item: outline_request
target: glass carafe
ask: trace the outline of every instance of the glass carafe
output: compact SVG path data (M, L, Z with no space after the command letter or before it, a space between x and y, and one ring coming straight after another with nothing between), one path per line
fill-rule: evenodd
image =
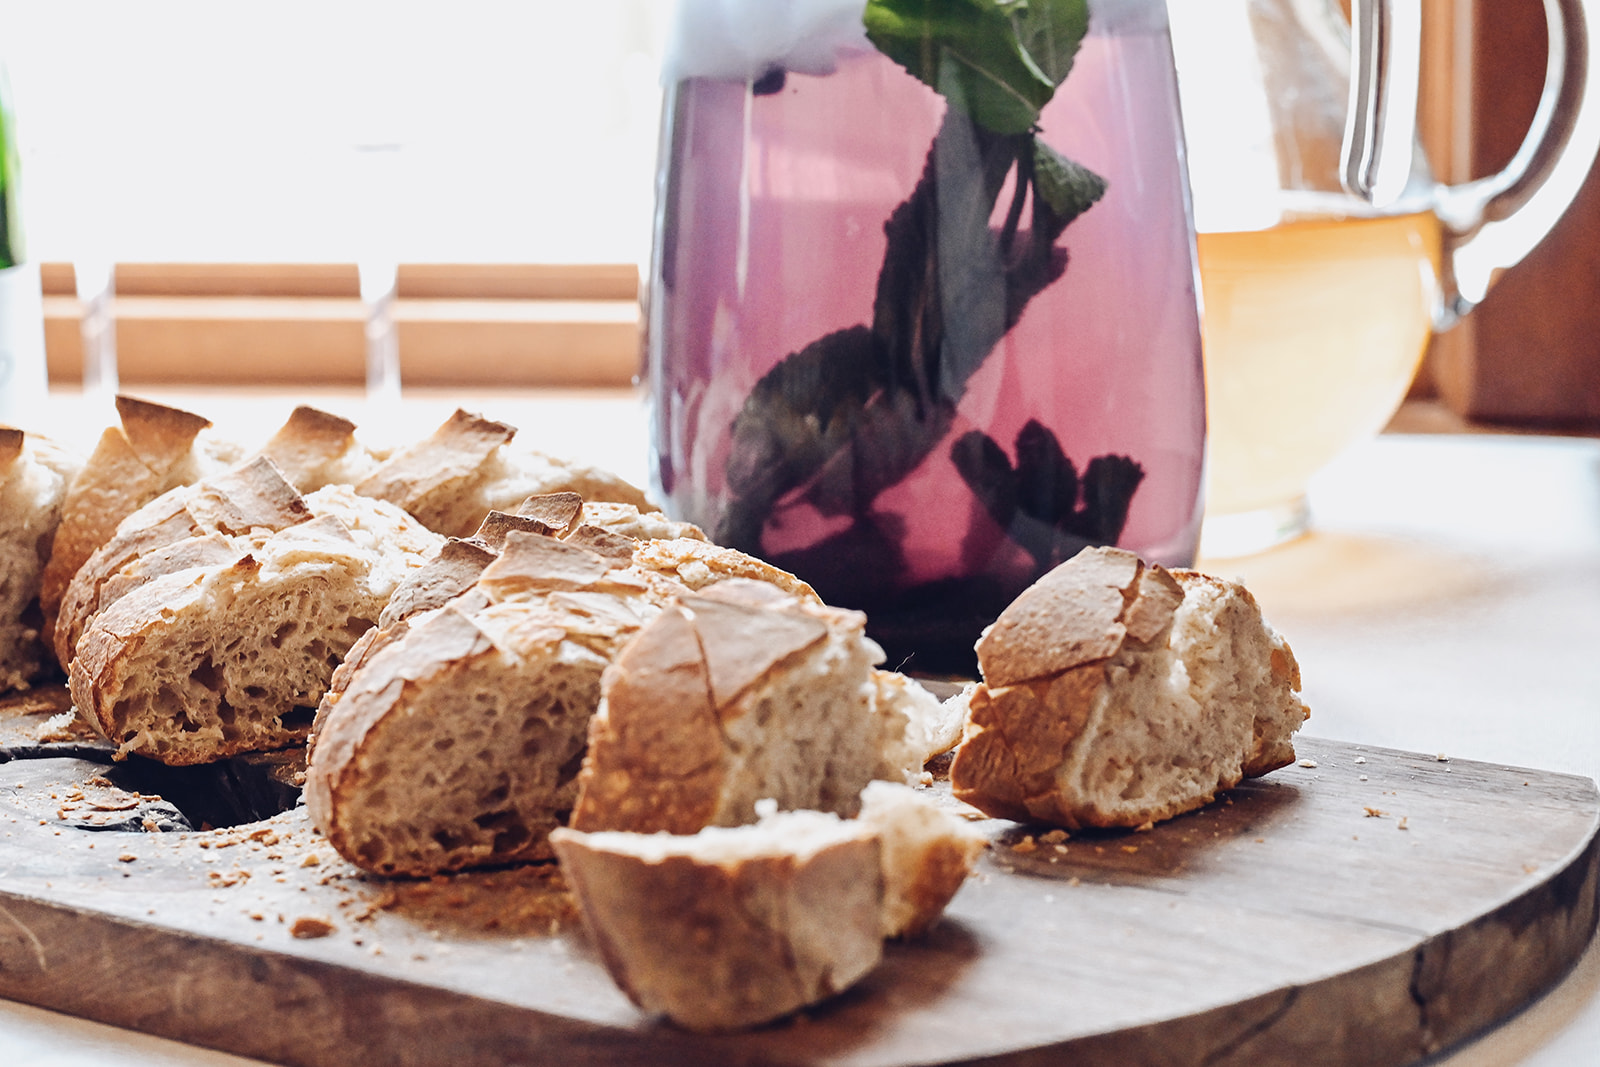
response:
M1189 154L1203 290L1209 446L1204 552L1209 556L1244 554L1286 540L1307 528L1306 490L1313 475L1350 445L1377 434L1402 401L1432 332L1448 327L1482 300L1498 270L1513 266L1549 231L1576 193L1600 145L1600 123L1586 66L1599 40L1584 0L1545 0L1552 52L1544 98L1523 148L1503 172L1463 186L1435 182L1416 140L1422 0L1355 0L1353 31L1337 0L1171 0L1170 10Z
M893 665L935 672L971 672L974 640L1004 606L1039 575L1090 543L1119 543L1170 566L1190 563L1197 545L1204 423L1194 251L1166 13L1162 0L1035 0L1025 7L995 0L807 0L779 7L760 0L683 0L669 63L655 253L648 294L648 378L653 400L653 479L670 512L806 578L829 603L862 609Z

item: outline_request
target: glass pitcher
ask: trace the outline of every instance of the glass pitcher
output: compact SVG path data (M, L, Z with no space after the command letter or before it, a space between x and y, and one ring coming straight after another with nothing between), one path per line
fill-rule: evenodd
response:
M1586 65L1600 39L1584 0L1544 0L1552 54L1544 96L1525 145L1502 173L1454 188L1435 182L1416 140L1422 0L1354 0L1353 29L1335 0L1170 0L1171 21L1189 154L1203 290L1209 442L1206 518L1202 550L1208 556L1238 555L1268 547L1306 530L1308 480L1348 446L1376 434L1400 405L1432 332L1447 328L1483 299L1497 271L1513 266L1544 237L1576 194L1600 145L1600 119Z
M1198 538L1204 428L1195 257L1164 0L824 0L681 0L669 53L654 259L648 293L648 379L653 400L652 479L669 512L802 576L830 603L860 609L895 667L970 674L979 632L1036 577L1090 543L1119 543L1170 566L1190 563Z

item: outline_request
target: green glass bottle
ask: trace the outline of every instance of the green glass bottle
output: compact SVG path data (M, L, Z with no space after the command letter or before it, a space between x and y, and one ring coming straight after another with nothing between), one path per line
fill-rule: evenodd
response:
M42 301L38 264L27 260L23 239L19 181L20 159L10 87L3 62L0 62L0 423L16 425L37 412L47 390Z

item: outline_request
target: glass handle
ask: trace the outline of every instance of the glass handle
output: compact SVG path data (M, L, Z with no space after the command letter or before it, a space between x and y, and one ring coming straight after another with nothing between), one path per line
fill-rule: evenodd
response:
M1600 147L1600 82L1589 77L1590 61L1600 43L1600 28L1591 17L1591 0L1543 0L1550 43L1545 85L1530 131L1512 160L1497 174L1455 186L1440 186L1435 193L1435 209L1446 228L1442 306L1436 315L1436 328L1447 328L1484 299L1498 272L1518 263L1550 232L1582 187Z
M1341 158L1341 177L1346 190L1379 208L1387 208L1399 200L1405 191L1414 165L1421 50L1421 0L1355 0L1352 6L1352 65L1349 103Z
M119 379L116 340L115 285L115 266L108 258L82 257L74 261L75 285L78 298L83 308L81 326L83 368L82 379L84 393L104 398L114 396L119 388Z

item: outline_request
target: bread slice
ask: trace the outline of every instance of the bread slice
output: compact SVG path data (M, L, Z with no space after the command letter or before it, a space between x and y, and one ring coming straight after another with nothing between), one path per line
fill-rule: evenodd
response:
M45 676L53 663L41 635L43 620L39 599L42 577L66 499L68 488L84 460L41 436L0 425L0 693L26 687Z
M590 934L612 978L643 1011L662 1014L684 1029L706 1032L737 1030L774 1020L846 990L872 970L882 958L880 840L869 826L812 811L785 812L758 826L707 829L694 835L556 831L553 842Z
M160 575L209 562L237 559L231 538L257 531L277 531L313 517L305 502L269 460L258 459L199 482L170 490L128 515L109 538L79 568L60 600L53 637L59 662L70 667L79 640L96 614L127 592Z
M58 650L63 643L53 636L60 603L77 570L109 539L123 519L169 490L225 470L243 457L243 447L211 430L211 421L197 414L127 396L118 396L115 402L120 424L104 431L90 456L69 486L49 559L41 578L40 598L46 639Z
M1262 775L1294 760L1292 735L1310 714L1299 694L1299 670L1288 644L1265 622L1253 597L1240 585L1190 571L1168 572L1123 550L1091 547L1043 577L1012 604L978 642L977 651L984 680L970 696L970 720L950 770L955 796L994 816L1066 827L1136 827L1199 807L1247 776Z
M529 497L565 491L578 493L586 501L615 501L634 505L641 510L651 509L643 492L610 473L513 445L516 428L459 409L428 438L397 451L356 485L359 493L397 503L432 529L452 537L471 536L491 510L512 513Z
M280 747L304 739L336 665L374 621L405 574L438 550L442 540L393 505L357 496L347 486L328 486L283 509L233 487L258 487L261 480L240 478L242 471L176 491L172 503L183 503L169 526L194 525L194 535L169 542L160 552L136 555L121 568L85 566L102 578L71 662L69 684L78 713L125 754L136 753L175 765L201 763L244 752ZM104 551L118 549L135 532L125 526ZM259 475L273 468L264 458L248 469ZM275 524L286 513L304 512L299 521Z
M619 562L545 535L513 532L467 594L381 629L358 663L322 703L305 792L311 818L336 849L354 864L383 874L421 874L549 856L548 833L565 819L574 801L589 720L599 700L601 674L623 644L675 589L662 588L659 576L638 576L626 560Z
M726 1031L758 1025L827 999L854 984L878 963L885 937L916 936L936 922L973 867L987 840L982 833L906 786L874 781L863 792L857 821L814 811L779 812L765 801L759 822L734 828L710 827L691 835L556 830L551 838L588 929L611 976L639 1007L693 1031Z
M708 826L734 826L754 821L756 801L771 797L782 809L810 809L854 815L862 787L878 776L903 779L922 770L921 749L907 742L908 713L896 700L900 689L882 685L875 667L884 653L865 636L863 615L791 597L769 584L733 580L709 586L699 596L685 597L647 624L606 673L602 703L593 721L572 825L578 829L690 834Z

